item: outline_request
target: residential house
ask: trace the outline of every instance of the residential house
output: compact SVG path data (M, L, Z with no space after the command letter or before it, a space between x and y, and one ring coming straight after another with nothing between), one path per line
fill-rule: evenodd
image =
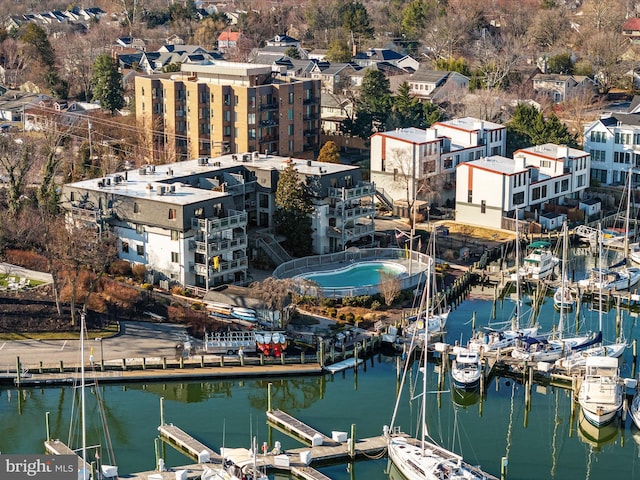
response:
M330 135L341 134L341 127L344 121L348 118L353 118L354 114L354 103L351 99L326 92L321 95L321 130L322 134Z
M640 18L636 17L632 17L625 20L622 26L622 33L625 37L629 39L632 44L640 44Z
M109 229L117 236L119 257L132 263L146 265L150 282L164 281L206 289L225 284L246 284L249 256L260 250L271 256L272 262L281 263L290 258L267 229L273 227L276 190L280 172L287 167L293 167L302 181L308 186L314 210L311 215L313 232L313 247L315 254L341 251L353 245L373 245L375 204L374 186L362 181L358 167L258 154L249 154L230 154L212 158L201 158L159 166L147 165L139 169L121 172L101 178L66 184L62 188L61 203L69 221L94 226L99 230ZM248 234L248 226L261 227L261 235L253 237Z
M319 148L320 118L320 82L312 79L298 79L274 74L273 65L266 65L216 61L199 64L183 63L180 72L156 75L144 75L136 77L136 116L150 143L155 146L155 154L170 152L180 158L207 157L226 150L232 153L253 152L257 151L299 156L312 156Z
M235 51L238 47L238 43L241 37L241 32L236 32L225 30L219 34L217 41L217 47L220 52L224 54Z
M588 177L590 165L590 158L587 152L580 150L552 144L546 144L516 151L512 160L501 155L494 155L458 165L456 175L456 221L491 228L505 228L504 218L513 217L516 209L541 214L545 212L545 205L563 205L567 199L580 199L588 186Z
M597 120L585 126L584 133L584 148L591 154L591 181L599 185L618 185L626 183L627 173L630 169L640 167L640 113L638 113L638 102L634 101L629 110L633 113L615 112L606 113Z
M369 67L380 62L385 62L395 66L403 59L405 59L406 55L401 54L393 50L382 48L371 48L363 52L360 52L353 56L352 61L361 67Z
M396 91L400 84L407 82L410 88L410 94L422 100L431 100L436 97L440 91L453 89L459 93L460 90L468 90L469 82L469 78L456 72L448 71L418 69L415 73L401 75L390 79L391 87L392 91Z
M164 45L154 52L144 52L140 59L139 68L146 74L162 73L164 68L173 64L211 62L223 58L217 51L208 51L200 46L192 45Z
M346 63L340 63L316 62L309 73L310 78L320 80L323 93L338 94L343 93L343 90L350 85L352 75L357 71L352 64Z
M595 83L592 79L586 76L555 74L546 74L540 73L533 76L533 88L537 93L549 96L553 102L562 102L580 95L596 93Z
M13 122L23 124L25 120L24 112L35 105L38 105L41 101L52 98L44 94L27 92L16 90L7 90L4 94L0 96L0 119L3 121Z

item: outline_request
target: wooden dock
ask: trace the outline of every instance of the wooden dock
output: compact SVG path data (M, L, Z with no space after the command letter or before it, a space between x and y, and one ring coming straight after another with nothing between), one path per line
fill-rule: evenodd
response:
M332 480L322 473L310 467L300 467L292 466L291 469L291 473L297 477L306 480Z
M288 414L280 410L267 411L267 419L270 424L287 433L293 434L300 439L312 446L329 445L334 445L338 443L317 430L307 425Z
M158 427L161 437L170 443L179 447L187 453L190 457L195 459L200 463L205 463L209 462L222 463L222 456L209 447L205 445L188 434L178 427L171 424L166 424ZM203 458L203 453L208 454L209 458Z
M92 470L90 464L82 459L77 453L64 443L59 440L48 440L44 442L45 450L48 454L53 455L72 455L77 457L78 467L78 471L83 470L88 471Z

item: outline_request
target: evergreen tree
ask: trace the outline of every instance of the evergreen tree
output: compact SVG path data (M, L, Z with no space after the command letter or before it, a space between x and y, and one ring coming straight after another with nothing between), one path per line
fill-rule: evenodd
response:
M334 163L340 164L341 162L340 152L338 147L335 142L331 141L327 141L322 147L319 152L317 160L321 162Z
M284 55L292 59L300 59L300 53L298 49L295 47L291 46L287 48L286 48L284 52Z
M107 54L102 54L97 57L94 65L94 71L92 81L94 91L93 99L98 100L102 108L109 111L113 114L125 105L124 96L124 90L122 84L122 75L118 70L116 62Z
M352 56L352 52L347 42L343 39L339 39L335 38L337 39L332 40L329 46L326 56L327 60L331 62L349 62Z
M35 23L30 22L25 25L23 30L20 33L20 39L24 42L33 46L40 58L40 59L45 66L52 68L55 63L55 53L44 29Z
M285 246L292 255L299 257L312 254L311 219L309 215L312 211L311 200L304 185L298 178L296 171L290 163L279 175L275 200L277 208L274 217L276 232L286 237Z
M563 53L556 55L549 58L547 64L547 73L561 74L572 75L574 72L574 66L573 62L569 53Z
M359 41L360 39L367 38L373 38L374 29L371 25L369 16L365 6L361 3L357 1L347 3L343 6L341 18L343 19L343 28Z

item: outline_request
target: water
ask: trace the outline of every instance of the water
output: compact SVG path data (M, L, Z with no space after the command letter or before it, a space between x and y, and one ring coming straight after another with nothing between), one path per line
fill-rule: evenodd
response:
M215 448L249 446L251 435L257 436L259 443L280 441L285 449L300 447L299 443L276 431L270 433L266 425L267 385L272 382L272 404L328 434L333 430L350 431L351 424L356 424L357 437L379 436L383 425L390 422L397 385L395 357L376 356L355 376L352 370L336 374L300 378L157 383L101 386L110 433L121 473L151 470L154 465L154 441L159 423L160 397L165 397L165 418ZM578 427L578 418L572 418L570 392L557 388L534 388L529 412L525 408L523 386L511 380L494 378L487 389L486 398L447 391L429 396L429 430L435 441L464 454L467 461L481 465L486 470L499 476L501 456L509 459L508 479L640 478L640 448L633 438L634 433L640 443L640 433L629 425L604 432L611 438L601 442L588 442ZM74 391L68 387L23 389L7 388L0 390L0 420L3 426L0 449L4 453L41 453L45 432L45 412L49 410L52 437L67 440ZM497 305L494 316L491 302L474 300L465 302L449 316L447 341L468 339L472 314L476 311L478 324L509 322L514 310L514 304L507 300ZM386 478L386 459L320 468L324 473L337 480L357 478L375 480ZM418 400L402 402L397 423L411 433L419 409ZM637 319L625 311L620 311L626 338L640 337ZM550 297L541 310L540 320L543 331L558 320ZM102 442L92 434L97 416L94 394L89 394L89 444ZM193 462L167 446L165 459L170 467ZM580 321L589 329L598 325L598 313L583 307ZM615 309L605 315L605 339L612 340L615 333ZM623 371L628 377L631 351L626 351ZM430 390L437 391L437 375L430 372ZM420 380L414 364L411 381ZM525 302L523 318L531 314Z
M301 275L305 279L315 282L322 288L335 288L358 287L374 285L379 285L381 281L381 272L394 275L398 275L407 272L406 268L401 265L389 262L360 262L347 267L327 272L323 272Z

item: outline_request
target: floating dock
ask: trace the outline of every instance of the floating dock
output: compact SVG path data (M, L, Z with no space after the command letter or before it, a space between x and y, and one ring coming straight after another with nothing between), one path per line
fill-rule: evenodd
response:
M312 427L307 425L281 410L267 411L267 417L268 423L285 432L291 434L312 446L329 445L334 445L338 443Z
M195 459L200 463L207 463L211 462L218 463L222 463L222 456L209 447L205 445L188 434L178 427L172 424L166 424L158 427L161 438L165 439L167 442L175 445L186 452L190 457Z
M356 361L354 357L349 358L333 364L323 366L323 369L328 372L333 374L350 368L354 368L356 364ZM362 364L364 360L358 357L357 362L358 366Z
M78 465L78 471L84 470L86 471L90 471L91 467L89 463L83 460L77 453L64 443L59 440L48 440L44 442L45 450L48 454L53 455L72 455L77 457Z

